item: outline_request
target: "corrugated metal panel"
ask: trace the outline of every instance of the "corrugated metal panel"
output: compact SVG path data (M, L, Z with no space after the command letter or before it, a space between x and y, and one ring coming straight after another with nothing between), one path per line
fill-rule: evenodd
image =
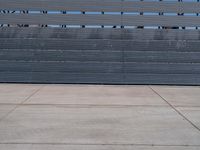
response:
M10 0L6 1L0 0L0 9L9 10L33 10L82 11L98 11L119 12L115 14L50 14L40 13L36 14L30 13L0 13L0 23L12 26L17 26L21 24L35 25L40 26L41 24L48 25L109 25L114 26L118 25L122 27L121 29L112 29L105 28L99 29L79 28L75 29L69 28L57 28L4 27L0 28L0 82L15 82L38 83L88 83L111 84L163 84L200 85L200 30L173 30L172 28L183 27L187 26L192 27L196 27L200 26L200 20L199 16L184 15L179 13L199 13L200 8L200 4L196 2L136 2L125 0L88 0L84 1L76 0L72 1L68 0L34 0L27 1L23 0L17 1ZM123 26L162 26L159 28L169 28L171 29L124 29ZM175 13L174 16L160 14L155 15L151 14L146 15L142 13L140 15L134 14L125 14L120 12L153 12L158 13L166 12Z

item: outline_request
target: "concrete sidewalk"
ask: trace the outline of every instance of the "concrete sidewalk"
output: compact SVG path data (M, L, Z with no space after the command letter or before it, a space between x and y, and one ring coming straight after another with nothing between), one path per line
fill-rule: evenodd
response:
M189 86L185 87L167 86L140 86L122 85L118 86L100 85L39 85L17 84L0 84L0 150L95 150L200 150L200 87L195 87Z

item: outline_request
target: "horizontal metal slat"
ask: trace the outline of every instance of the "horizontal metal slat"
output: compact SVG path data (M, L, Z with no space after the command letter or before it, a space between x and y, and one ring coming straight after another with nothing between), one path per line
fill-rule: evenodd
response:
M200 12L200 3L194 2L181 2L173 1L169 2L165 1L150 2L140 1L134 1L124 0L123 5L123 11L126 12L133 12L137 11L138 12L157 12L174 13L196 13Z
M184 30L164 29L166 30L158 29L121 29L115 28L117 29L99 28L94 29L92 28L75 28L77 29L72 28L68 29L56 28L51 28L29 27L30 28L22 27L3 27L1 28L0 29L0 38L40 38L44 39L47 38L68 39L115 39L146 40L200 40L200 32L197 30Z
M57 10L78 11L95 11L122 12L157 12L182 13L196 13L200 12L200 4L196 2L175 2L177 1L171 2L150 2L140 1L136 1L108 0L83 0L85 1L79 0L72 0L74 1L68 0L28 0L30 1L24 0L0 0L0 9L5 10L5 9L12 10Z
M79 73L125 73L123 74L130 73L137 73L156 74L200 74L200 64L184 63L173 63L167 64L169 63L133 63L115 62L117 63L111 62L37 62L33 62L5 61L0 61L1 62L0 67L0 71L3 72L13 72L17 71L26 72L58 72Z
M193 27L200 26L200 17L196 16L168 16L144 15L123 15L122 18L122 22L124 26L160 26L169 27L180 26L184 26Z
M3 49L1 50L0 51L0 60L19 61L70 61L91 62L144 62L155 62L160 63L158 62L167 63L200 63L200 52L186 52L164 51L122 51L124 50L119 51L99 50L42 50L10 49Z
M94 51L90 50L23 50L17 49L19 50L0 50L0 60L15 60L20 61L18 60L25 61L75 61L86 62L84 61L93 62L119 62L123 60L122 55L123 52L121 51L117 51L97 50Z
M50 50L121 50L122 48L121 41L119 40L99 40L91 39L93 40L81 39L37 39L27 39L17 38L19 39L11 38L1 38L0 41L0 49L31 49Z
M62 24L71 25L120 25L121 23L121 17L118 15L101 15L97 14L93 15L86 14L88 15L80 14L66 14L68 15L60 14L0 14L0 23L3 24L14 24L12 25L21 24L29 24L36 25L40 24L59 25L64 25Z
M120 0L76 0L32 0L9 0L3 1L5 0L0 0L0 9L6 10L4 9L13 10L56 10L79 11L106 11L110 12L115 11L113 12L120 11L122 7L122 1Z
M200 26L200 17L196 16L167 16L145 15L92 15L86 14L88 15L78 14L70 14L66 15L60 14L0 14L0 23L3 24L14 24L12 25L21 24L30 24L35 25L39 24L60 25L64 24L69 25L113 25L134 26L163 26L167 27L180 26L186 26L193 27Z
M46 72L26 72L28 73L20 72L0 72L0 82L7 83L14 83L12 82L19 83L74 83L103 84L160 84L181 85L200 85L200 79L199 74L132 74L134 73L127 74L107 73L109 74L101 73L95 74L87 73L83 74L77 73L70 73L50 72L52 73Z
M15 82L16 83L74 83L86 83L111 84L118 83L118 84L122 83L123 75L120 73L96 73L73 73L53 72L0 72L0 82L7 83Z
M91 39L79 39L81 40L75 39L36 39L6 38L0 38L0 49L27 49L48 50L97 50L118 51L122 51L120 50L127 51L162 51L160 52L166 51L187 52L199 52L200 42L197 40L143 40L113 40Z
M78 73L121 73L122 71L122 63L100 62L27 62L11 61L13 62L5 61L0 61L1 62L0 67L0 71L3 72L5 71L10 72L20 71L23 72L59 72Z

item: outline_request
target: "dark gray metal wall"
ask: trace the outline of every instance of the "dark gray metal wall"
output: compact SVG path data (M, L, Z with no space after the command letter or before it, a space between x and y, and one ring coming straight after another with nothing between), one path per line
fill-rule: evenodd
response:
M195 31L181 30L147 30L139 29L135 30L125 29L72 29L68 30L64 29L34 28L1 28L0 33L0 82L23 82L46 83L93 83L116 84L200 84L200 33Z
M50 83L87 83L110 84L161 84L200 85L200 30L151 29L117 29L101 28L97 29L85 28L62 28L16 27L17 24L27 24L31 25L40 24L95 25L117 25L122 26L126 25L135 26L147 26L151 25L166 26L186 26L195 27L200 25L200 16L153 16L149 15L145 16L117 15L86 15L82 14L78 15L48 14L0 14L0 24L10 24L12 27L0 27L0 82ZM200 3L194 3L142 2L137 2L114 0L101 1L95 0L77 1L59 0L59 3L52 0L50 4L48 0L37 0L23 1L12 0L4 1L0 0L0 8L8 10L24 10L28 7L28 10L55 10L61 10L66 9L70 10L109 11L117 11L121 12L130 11L148 11L177 12L175 13L185 12L200 13Z

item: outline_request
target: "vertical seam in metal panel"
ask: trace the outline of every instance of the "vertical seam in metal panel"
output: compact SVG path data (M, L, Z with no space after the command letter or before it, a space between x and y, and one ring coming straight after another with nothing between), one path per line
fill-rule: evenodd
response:
M31 84L33 81L33 75L34 75L33 71L33 67L34 65L33 64L35 63L31 63L31 67L30 65L31 69L30 77L31 75L30 80ZM34 56L35 58L34 54L35 56L35 50L33 50L32 53L31 61L33 62L34 60Z
M124 53L124 48L122 43L123 41L122 42L123 38L123 30L122 32L123 28L120 29L121 38L120 42L122 54L122 67L121 65L122 69L122 81L120 82L125 83L125 63L124 60L125 62ZM124 0L121 0L121 27L124 25L123 20L123 13L122 13L124 6Z

